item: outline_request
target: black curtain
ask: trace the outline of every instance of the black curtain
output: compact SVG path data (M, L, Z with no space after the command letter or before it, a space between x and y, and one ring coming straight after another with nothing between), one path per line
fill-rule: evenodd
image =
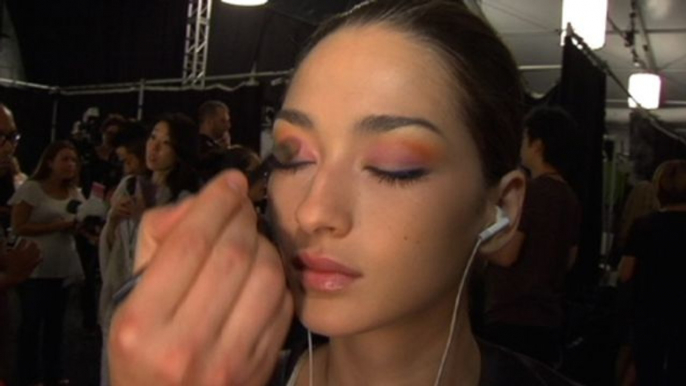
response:
M133 81L141 79L179 78L182 72L186 18L188 0L129 0L107 1L78 0L60 1L27 0L6 0L8 10L13 19L18 40L22 48L22 57L28 82L60 86Z
M584 53L573 44L571 38L567 37L563 50L562 73L557 95L557 103L567 110L577 122L580 134L578 157L577 174L572 176L570 184L577 193L582 205L583 212L582 229L580 236L579 253L576 265L569 276L570 290L579 290L595 286L598 282L600 251L602 228L602 168L603 137L605 130L606 74L595 66Z
M656 127L654 121L650 119L644 114L638 111L633 111L630 117L630 147L631 151L630 156L633 166L633 172L636 177L643 180L651 180L655 170L662 162L673 159L686 159L686 144L665 133ZM666 123L656 122L661 126L662 130L672 130Z
M250 72L254 66L257 71L280 71L292 69L296 63L296 58L314 29L314 25L294 14L282 13L278 7L278 2L267 7L259 7L255 8L231 6L214 0L213 7L207 68L208 75L218 75Z

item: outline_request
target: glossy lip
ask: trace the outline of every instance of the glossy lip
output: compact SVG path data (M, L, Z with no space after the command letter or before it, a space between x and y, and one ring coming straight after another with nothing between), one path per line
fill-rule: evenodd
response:
M293 262L294 268L301 274L300 279L303 286L307 289L322 292L334 292L346 289L358 279L362 277L362 273L354 269L323 255L303 252L299 254Z

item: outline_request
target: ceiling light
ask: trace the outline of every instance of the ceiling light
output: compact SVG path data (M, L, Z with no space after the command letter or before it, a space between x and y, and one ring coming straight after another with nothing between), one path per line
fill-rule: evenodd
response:
M262 5L268 2L268 0L220 0L224 3L240 6L257 6Z
M637 101L644 109L655 109L659 107L661 80L658 75L649 73L634 73L629 78L629 92L633 99L629 96L628 101L629 107L633 108L637 108Z
M563 45L568 23L571 23L574 32L581 37L588 46L592 49L599 49L603 47L605 43L606 24L608 0L564 0L562 11L562 28L561 45Z

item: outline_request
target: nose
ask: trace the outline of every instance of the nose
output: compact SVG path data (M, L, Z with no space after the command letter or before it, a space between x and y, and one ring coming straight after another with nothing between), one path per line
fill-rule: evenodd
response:
M305 193L296 210L296 220L300 228L308 234L316 236L327 235L331 237L342 237L348 234L352 229L355 200L353 182L342 173L322 170L313 176L305 188Z
M16 143L12 142L14 141L5 140L0 147L0 154L8 156L12 154L16 148Z
M156 152L158 151L160 146L159 142L153 139L152 139L148 141L148 145L146 150L149 152Z

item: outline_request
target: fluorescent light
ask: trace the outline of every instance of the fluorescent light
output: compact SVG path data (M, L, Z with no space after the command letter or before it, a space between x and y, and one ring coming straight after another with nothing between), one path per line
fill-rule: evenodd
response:
M268 0L220 0L224 3L241 6L257 6L262 5L268 2Z
M605 43L606 24L608 0L564 0L562 12L562 26L561 45L563 45L566 34L567 24L570 22L575 33L580 36L591 49L599 49L603 47Z
M629 78L629 92L644 109L655 109L659 107L661 80L658 75L649 73L634 73ZM629 107L636 108L637 104L632 98L628 98Z

